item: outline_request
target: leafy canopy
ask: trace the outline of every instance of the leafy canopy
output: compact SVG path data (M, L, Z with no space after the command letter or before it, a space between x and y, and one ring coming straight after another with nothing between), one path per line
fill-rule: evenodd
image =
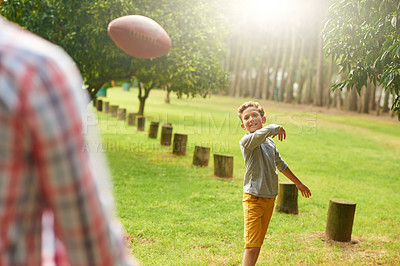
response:
M205 95L212 90L218 90L227 87L227 77L221 66L221 60L224 36L222 21L212 0L178 0L174 1L156 0L138 0L134 1L114 0L84 0L80 1L72 0L61 1L51 0L32 1L28 0L3 1L0 11L8 19L64 48L74 60L82 74L92 98L104 83L111 80L124 80L129 79L133 76L144 82L159 86L166 86L171 91L192 96ZM110 21L118 17L129 14L138 14L150 17L164 27L169 34L173 42L173 47L167 56L148 60L134 58L124 53L112 42L107 33L107 26Z
M334 84L333 89L342 89L346 87L350 89L354 86L360 94L362 87L367 85L368 79L377 85L383 86L387 93L391 93L394 97L394 101L392 109L397 112L400 120L400 36L399 27L400 5L399 1L389 0L378 1L370 0L338 0L333 2L329 9L326 23L323 31L323 35L325 42L325 49L328 54L333 54L338 61L341 68L341 72L346 73L347 77L344 81Z

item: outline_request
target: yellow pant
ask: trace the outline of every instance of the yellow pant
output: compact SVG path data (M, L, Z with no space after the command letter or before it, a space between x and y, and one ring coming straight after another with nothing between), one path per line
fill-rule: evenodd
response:
M258 197L244 192L243 197L244 223L244 230L245 248L256 247L261 247L263 243L273 211L274 206L275 198L268 198Z

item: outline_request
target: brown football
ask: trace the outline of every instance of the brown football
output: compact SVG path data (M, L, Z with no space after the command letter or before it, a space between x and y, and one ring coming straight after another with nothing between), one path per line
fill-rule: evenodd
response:
M135 57L142 58L150 58L159 57L167 54L172 46L171 40L166 31L155 21L147 17L139 15L130 15L126 16L120 17L111 21L108 26L108 32L111 38L121 50Z

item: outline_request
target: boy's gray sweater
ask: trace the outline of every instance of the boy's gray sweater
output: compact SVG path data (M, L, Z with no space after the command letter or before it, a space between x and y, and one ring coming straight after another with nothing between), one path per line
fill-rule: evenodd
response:
M278 133L280 125L271 124L252 133L247 133L240 141L240 145L246 168L246 172L244 178L244 192L255 196L272 198L278 196L278 174L277 169L282 172L287 168L287 165L281 158L274 142L270 137Z

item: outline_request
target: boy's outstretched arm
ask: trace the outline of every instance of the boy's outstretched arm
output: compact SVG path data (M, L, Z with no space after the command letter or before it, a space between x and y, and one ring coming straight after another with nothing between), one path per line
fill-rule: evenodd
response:
M289 168L288 166L282 173L295 184L298 189L304 197L309 198L311 195L311 193L307 186L304 185L292 172Z

